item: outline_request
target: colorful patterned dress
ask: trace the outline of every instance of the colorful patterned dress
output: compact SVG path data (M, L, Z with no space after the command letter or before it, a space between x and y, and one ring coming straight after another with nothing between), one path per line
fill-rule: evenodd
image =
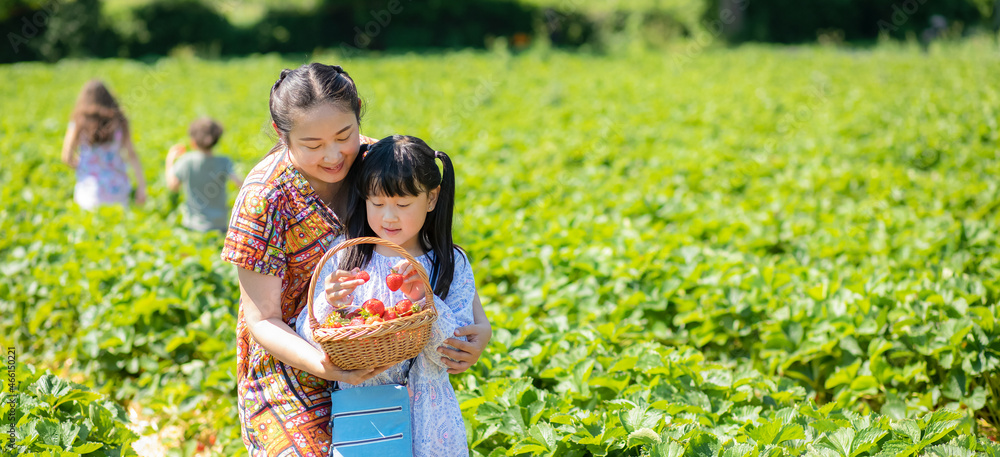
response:
M306 293L313 270L322 256L342 230L342 225L332 210L325 205L302 174L292 166L287 149L267 155L249 174L235 202L222 255L223 260L245 269L282 278L281 306L282 320L294 328L295 318L305 304ZM330 451L329 417L330 413L329 382L276 360L250 337L241 302L237 322L237 357L238 407L244 443L252 457L267 456L326 457ZM362 136L362 142L369 144L374 140Z

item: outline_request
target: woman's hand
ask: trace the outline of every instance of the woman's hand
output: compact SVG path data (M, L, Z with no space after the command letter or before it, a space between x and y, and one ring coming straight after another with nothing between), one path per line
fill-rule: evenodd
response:
M380 367L364 369L350 370L343 370L333 364L330 360L328 355L321 352L322 358L320 362L322 370L313 374L321 378L331 381L345 382L354 385L362 383L378 375L393 365L388 365Z
M346 307L351 304L352 300L351 295L356 288L366 281L357 277L360 273L360 268L356 268L350 271L337 270L326 278L324 282L326 297L328 302L336 309L341 309Z
M443 345L438 348L438 352L444 355L442 362L449 367L447 372L451 374L457 374L465 371L477 362L492 336L492 330L491 325L487 322L482 324L475 324L460 328L455 331L455 337L465 336L468 341L451 338L446 339L444 344L456 348L452 349Z

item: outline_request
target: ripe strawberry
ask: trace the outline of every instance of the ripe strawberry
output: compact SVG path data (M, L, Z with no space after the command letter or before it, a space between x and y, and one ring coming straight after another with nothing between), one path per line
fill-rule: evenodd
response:
M355 317L351 320L349 325L352 326L356 326L365 325L365 321L362 317L358 316L356 317Z
M368 325L383 322L383 320L380 316L376 316L372 315L374 316L369 317L364 323Z
M362 308L367 311L373 316L381 317L385 312L385 307L384 303L377 299L368 299L363 305Z
M404 277L400 274L395 271L395 269L391 269L391 273L386 277L386 282L387 286L391 291L395 291L399 290L402 286L404 281Z
M363 310L361 307L360 307L351 311L345 315L346 320L347 319L352 319L360 316Z
M361 271L357 276L358 279L362 279L365 283L366 282L371 279L370 278L369 274L365 271Z
M397 314L393 308L388 308L390 309L387 309L383 317L386 321L392 320L398 318Z
M403 299L396 303L394 307L396 314L400 317L404 317L413 314L413 310L414 304L408 299Z

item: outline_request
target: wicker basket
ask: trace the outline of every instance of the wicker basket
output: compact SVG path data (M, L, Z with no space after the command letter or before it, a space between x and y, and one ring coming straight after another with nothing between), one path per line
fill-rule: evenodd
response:
M332 363L342 369L351 370L384 366L394 364L414 357L421 352L429 340L432 322L438 317L433 302L433 293L428 276L422 265L397 244L377 237L361 237L344 241L327 252L318 263L311 279L307 302L309 319L313 338L329 356ZM413 265L425 287L425 298L414 303L421 306L421 311L412 315L374 324L336 328L321 328L313 311L313 296L322 268L331 256L344 249L361 244L374 244L387 247L398 253Z

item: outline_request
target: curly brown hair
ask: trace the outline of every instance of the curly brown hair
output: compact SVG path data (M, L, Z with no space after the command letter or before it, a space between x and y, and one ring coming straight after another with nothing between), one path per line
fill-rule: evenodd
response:
M127 121L115 98L100 80L94 79L87 82L83 87L77 99L71 118L79 129L85 139L92 144L98 144L111 142L116 131L120 129L127 130Z

